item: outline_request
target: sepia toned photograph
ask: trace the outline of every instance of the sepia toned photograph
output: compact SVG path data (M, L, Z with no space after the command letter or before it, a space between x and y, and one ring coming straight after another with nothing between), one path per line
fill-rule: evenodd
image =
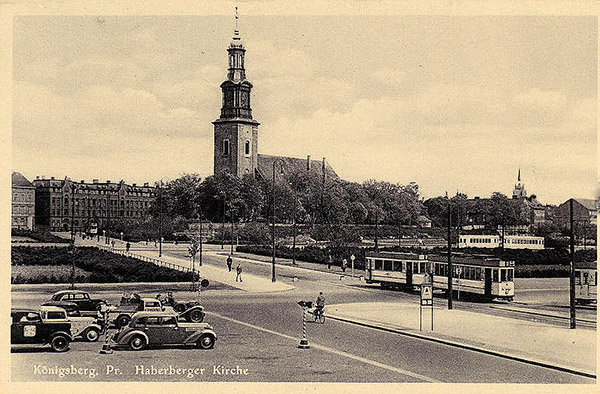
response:
M123 8L20 11L0 4L11 37L3 43L9 87L5 178L11 185L10 235L6 237L5 318L11 330L6 373L8 381L41 387L49 383L170 383L231 384L241 393L253 383L294 383L296 389L323 383L345 383L366 390L366 383L408 384L417 391L429 384L544 384L593 392L597 383L597 217L600 192L597 173L598 19L595 14L394 11L382 6L290 8L278 4L241 2L154 12Z

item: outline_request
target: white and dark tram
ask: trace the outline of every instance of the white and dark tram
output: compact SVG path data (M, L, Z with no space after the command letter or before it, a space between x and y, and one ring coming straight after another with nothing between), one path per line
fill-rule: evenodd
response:
M400 288L412 290L414 286L420 286L425 279L425 275L432 275L434 289L448 290L448 268L447 255L424 255L390 252L366 253L365 279L367 283L380 283L383 288ZM476 295L488 299L500 298L512 301L515 293L514 282L514 262L502 260L493 256L457 254L453 253L452 260L453 273L452 278L453 291L462 294Z
M575 301L579 304L584 304L597 303L597 261L592 262L575 262Z

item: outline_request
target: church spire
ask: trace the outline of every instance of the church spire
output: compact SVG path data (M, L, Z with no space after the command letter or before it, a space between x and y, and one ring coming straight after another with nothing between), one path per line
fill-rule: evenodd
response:
M235 28L231 43L228 49L229 59L228 80L235 82L245 81L246 77L244 66L244 61L245 51L238 28L238 10L235 6Z

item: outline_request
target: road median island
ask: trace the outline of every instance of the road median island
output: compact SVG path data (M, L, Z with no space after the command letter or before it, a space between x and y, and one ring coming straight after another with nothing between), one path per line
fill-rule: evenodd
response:
M242 281L236 281L236 274L235 269L230 272L224 267L222 268L206 263L197 269L201 277L216 281L240 290L255 293L284 291L293 289L293 286L279 282L273 282L269 279L257 275L249 274L245 272L241 273ZM158 260L171 264L183 267L190 267L190 260L163 254ZM137 251L134 253L146 256L156 258L156 253L151 251ZM225 257L223 257L223 266L225 266Z
M596 378L596 332L592 330L572 330L540 323L465 311L434 308L434 331L430 331L430 308L423 308L423 331L419 331L419 304L399 303L364 303L340 304L327 306L326 314L328 318L334 319L450 345L568 372L592 378Z

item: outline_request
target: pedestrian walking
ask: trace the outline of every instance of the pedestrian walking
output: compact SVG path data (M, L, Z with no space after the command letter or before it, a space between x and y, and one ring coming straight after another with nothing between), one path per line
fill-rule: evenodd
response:
M242 268L240 264L238 264L236 268L236 282L237 282L239 278L239 282L242 282L241 274L242 272Z
M111 244L113 249L114 249L115 243L114 239L113 241L112 239Z
M233 261L232 260L231 255L229 255L226 261L227 266L230 273L232 270L232 265Z
M328 270L330 270L333 262L333 258L332 258L331 254L329 254L328 259Z
M129 252L131 246L130 242L127 242L126 245L126 251Z
M348 263L346 259L343 259L341 267L342 271L345 272L347 267Z

